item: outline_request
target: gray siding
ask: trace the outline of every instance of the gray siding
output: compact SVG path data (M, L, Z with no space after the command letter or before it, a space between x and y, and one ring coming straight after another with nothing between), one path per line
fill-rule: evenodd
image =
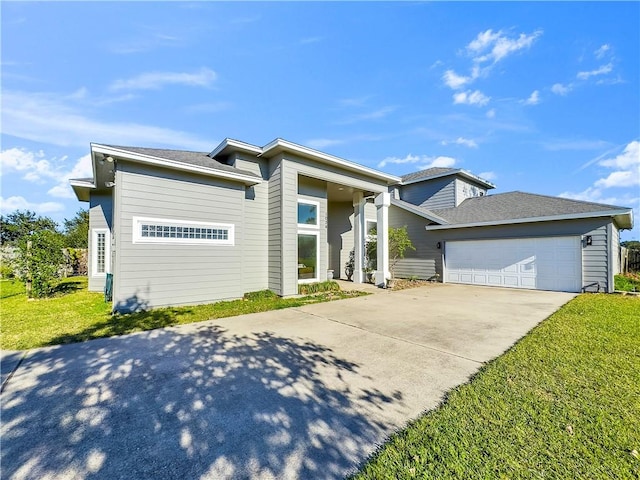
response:
M247 292L262 290L269 288L269 243L267 239L269 231L269 185L266 181L251 187L247 187L243 203L244 213L242 217L244 222L242 245L243 250L242 257L242 281L243 289ZM268 178L268 168L267 161L248 156L236 155L234 162L236 167L259 175L264 179Z
M420 216L400 208L392 205L389 210L389 221L390 227L397 228L406 226L409 237L413 245L416 249L415 251L408 249L405 254L405 258L398 261L394 271L395 277L404 278L416 277L420 279L431 279L436 275L437 271L436 265L442 254L442 250L438 250L436 246L425 230L425 226L430 222Z
M114 287L114 309L128 310L137 306L154 307L167 305L196 304L241 297L245 291L242 282L242 243L244 236L244 228L242 216L245 190L243 185L203 177L120 162L116 181L119 191L119 218L117 271L118 279ZM159 218L235 224L235 244L231 246L207 245L136 244L132 242L132 216L145 216Z
M445 177L412 184L400 187L400 199L410 203L430 209L449 208L456 206L456 200L455 179L451 177Z
M455 207L461 204L465 199L470 198L486 195L486 188L483 187L473 182L467 181L461 178L455 178Z
M89 216L89 237L88 274L88 289L91 291L103 291L105 285L106 275L94 275L93 254L95 250L93 230L98 229L107 229L112 233L113 205L111 190L110 192L91 193L90 199ZM108 233L109 238L111 239L111 233ZM110 250L107 254L111 256ZM114 242L111 241L112 248Z
M281 163L282 175L281 179L282 195L281 213L282 217L281 231L282 237L282 257L281 261L282 281L282 296L289 296L298 294L297 245L297 207L298 175L294 166L288 161L282 158ZM319 260L318 268L321 273L323 266ZM326 263L323 268L326 269Z
M282 296L282 215L281 161L277 160L272 160L269 165L270 169L270 176L268 184L268 288Z

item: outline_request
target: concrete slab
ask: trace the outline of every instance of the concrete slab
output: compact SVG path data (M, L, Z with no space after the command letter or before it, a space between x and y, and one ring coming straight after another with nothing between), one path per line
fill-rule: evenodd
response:
M2 396L2 477L19 479L44 478L212 478L342 478L361 462L391 433L427 409L435 407L449 389L465 381L487 360L505 349L573 295L444 285L437 285L401 292L385 292L367 297L213 321L66 346L32 350L7 383Z

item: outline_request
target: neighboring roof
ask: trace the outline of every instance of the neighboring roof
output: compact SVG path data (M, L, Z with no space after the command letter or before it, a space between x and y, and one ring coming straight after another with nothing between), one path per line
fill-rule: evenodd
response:
M432 211L423 207L415 205L405 201L391 197L391 204L398 207L415 214L427 219L435 223L440 224L447 224L448 222L444 219L436 214Z
M449 224L448 228L456 228L476 226L531 222L609 216L614 217L621 228L629 228L633 225L632 210L628 208L569 199L515 191L501 194L470 198L465 200L457 207L442 209L432 210L433 214L443 218ZM446 226L428 226L427 229L433 229L446 228Z
M458 169L439 167L433 167L431 168L404 175L401 178L401 184L404 185L420 182L453 175L458 175L466 178L486 187L487 189L491 189L495 188L495 185L463 169Z

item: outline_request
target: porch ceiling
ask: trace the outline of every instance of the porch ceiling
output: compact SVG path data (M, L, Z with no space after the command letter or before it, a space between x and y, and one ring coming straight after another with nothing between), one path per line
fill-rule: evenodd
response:
M331 182L327 182L327 200L330 202L352 202L354 193L361 190L348 186ZM371 194L371 192L363 191L364 195L367 196Z

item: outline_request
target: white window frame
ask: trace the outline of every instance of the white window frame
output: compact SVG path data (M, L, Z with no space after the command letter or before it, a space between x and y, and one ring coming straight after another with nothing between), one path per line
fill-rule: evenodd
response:
M305 230L298 230L296 237L296 251L297 251L298 239L298 235L308 235L315 236L316 240L316 262L315 277L307 279L297 279L299 284L314 283L319 281L320 261L319 241L320 237L320 233L318 230L309 229ZM299 258L299 252L297 252L297 256L296 260L300 259ZM297 278L297 271L296 276Z
M142 217L134 216L132 220L132 242L135 244L152 244L175 245L200 245L223 246L231 246L235 245L235 224L203 222L187 220L170 219L153 217ZM142 224L152 224L172 227L193 227L197 228L201 227L217 229L226 229L228 233L226 240L218 239L177 238L157 237L142 237Z
M302 204L311 205L316 207L316 224L303 224L297 223L298 229L312 229L319 230L320 226L320 204L318 201L303 199L298 199L296 206L296 209L298 204ZM297 216L297 209L296 213Z
M370 234L369 235L370 228L371 230L370 224L374 224L377 232L377 220L372 220L368 219L366 220L365 221L365 241L369 242L367 241L377 240L375 237Z
M110 231L106 228L98 228L96 229L92 229L92 276L97 277L105 277L107 273L110 273L111 251L110 245L111 245ZM104 267L104 272L98 272L98 234L104 234L105 238Z

